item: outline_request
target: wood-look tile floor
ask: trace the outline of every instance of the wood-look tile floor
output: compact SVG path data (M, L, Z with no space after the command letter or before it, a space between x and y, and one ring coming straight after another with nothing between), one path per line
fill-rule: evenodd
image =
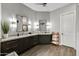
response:
M76 54L76 50L72 48L67 46L62 46L64 45L60 46L58 46L51 44L47 44L49 45L38 45L29 50L22 54L20 55L23 56L75 56Z

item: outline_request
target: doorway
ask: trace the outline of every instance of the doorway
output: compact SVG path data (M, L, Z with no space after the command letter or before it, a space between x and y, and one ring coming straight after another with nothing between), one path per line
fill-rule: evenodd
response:
M75 13L73 12L66 12L68 13L64 13L60 15L60 25L61 39L61 44L64 45L75 48Z

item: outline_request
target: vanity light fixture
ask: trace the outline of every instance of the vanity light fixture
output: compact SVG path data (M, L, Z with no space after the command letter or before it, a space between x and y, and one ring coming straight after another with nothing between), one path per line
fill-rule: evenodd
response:
M37 29L39 28L39 23L37 22L34 23L34 28Z
M28 24L29 25L31 25L31 21L29 19Z
M10 24L10 30L12 31L16 31L17 25L17 21L15 17L13 16L9 18Z
M28 28L30 31L31 27L31 21L29 19L28 24Z
M48 22L46 23L47 29L51 28L51 22Z

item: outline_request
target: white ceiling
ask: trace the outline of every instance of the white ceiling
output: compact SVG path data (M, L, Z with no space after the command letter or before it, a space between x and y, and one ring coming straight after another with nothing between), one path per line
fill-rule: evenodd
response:
M32 10L39 11L52 11L59 8L63 7L69 4L70 3L47 3L47 6L43 7L42 5L38 5L34 3L24 3L24 5L25 5L32 9Z

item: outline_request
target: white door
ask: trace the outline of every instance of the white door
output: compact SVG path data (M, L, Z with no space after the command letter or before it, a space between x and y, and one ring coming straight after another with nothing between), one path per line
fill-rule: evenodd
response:
M61 17L60 22L61 26L60 24L61 37L61 41L62 45L70 46L71 47L75 48L75 19L74 12L68 12L70 13L65 13L60 16Z

